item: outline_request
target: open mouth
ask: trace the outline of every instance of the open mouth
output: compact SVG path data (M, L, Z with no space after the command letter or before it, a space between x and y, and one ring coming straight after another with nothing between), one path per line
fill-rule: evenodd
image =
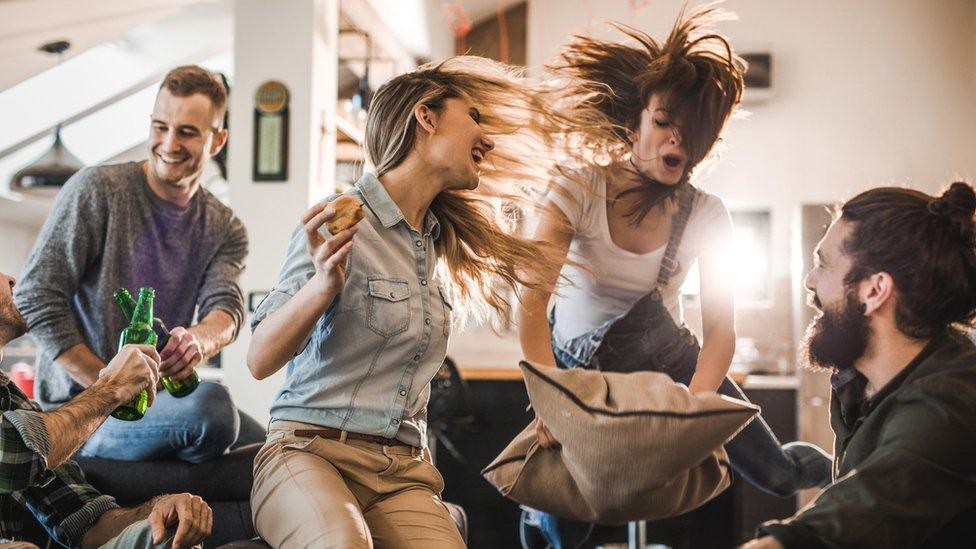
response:
M484 152L479 149L472 149L472 158L476 165L481 163L484 159Z
M677 168L681 165L683 161L681 157L677 155L669 154L663 157L663 161L667 167L673 169Z

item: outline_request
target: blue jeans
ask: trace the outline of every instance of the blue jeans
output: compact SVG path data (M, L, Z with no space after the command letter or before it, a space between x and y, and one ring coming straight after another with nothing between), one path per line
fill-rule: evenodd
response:
M675 323L658 296L652 294L640 300L625 314L588 333L562 344L552 339L553 350L560 367L588 367L607 371L628 372L651 370L664 372L679 383L689 384L696 368L700 347L694 335L686 328ZM813 444L798 442L782 445L763 418L759 415L725 445L733 470L758 489L771 494L786 497L800 489L823 486L831 481L832 467L831 456ZM540 530L554 549L570 549L580 546L590 535L592 525L536 511L533 519L538 521ZM747 398L735 382L726 376L717 393L748 402Z
M159 544L152 543L152 530L147 519L145 519L131 524L118 535L102 545L99 549L170 549L175 535L175 529L168 530L165 539Z
M211 382L202 382L198 388L188 396L178 399L163 390L157 393L156 399L143 418L137 421L122 421L110 416L79 451L80 456L132 461L149 461L175 458L194 463L199 463L223 455L237 439L240 426L239 416L228 391L223 385Z

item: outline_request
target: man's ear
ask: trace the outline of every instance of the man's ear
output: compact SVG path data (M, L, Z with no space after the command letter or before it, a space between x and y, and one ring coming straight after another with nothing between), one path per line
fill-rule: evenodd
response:
M210 154L213 156L219 153L219 152L227 142L228 134L228 130L224 128L214 134L214 137L212 142Z
M414 109L413 115L417 121L419 127L428 133L432 135L436 133L437 117L437 113L427 105L422 104L418 104Z
M877 311L890 302L893 302L895 288L892 276L886 272L879 272L871 275L860 283L859 293L859 297L865 317Z

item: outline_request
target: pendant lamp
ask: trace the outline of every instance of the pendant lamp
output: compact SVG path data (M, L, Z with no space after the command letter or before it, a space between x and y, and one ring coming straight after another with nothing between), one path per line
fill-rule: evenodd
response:
M14 175L10 183L11 190L27 193L40 194L55 194L68 180L74 174L83 167L83 163L64 146L60 135L61 125L59 122L54 131L54 142L49 150ZM70 47L70 43L66 41L58 41L43 45L39 49L47 53L58 55L59 66L63 53Z

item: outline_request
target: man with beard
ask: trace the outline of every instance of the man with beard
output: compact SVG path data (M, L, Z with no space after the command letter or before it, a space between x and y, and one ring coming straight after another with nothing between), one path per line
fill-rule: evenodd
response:
M85 168L69 180L59 194L29 258L15 298L39 347L36 397L44 409L58 408L93 383L115 350L118 335L127 323L112 297L117 288L155 287L155 315L171 328L171 337L161 352L160 374L180 381L191 375L196 367L235 339L243 319L243 297L238 283L247 249L247 235L240 219L200 184L205 165L225 144L228 130L222 128L227 94L219 76L195 65L170 70L160 87L151 117L147 161ZM80 455L127 460L179 459L197 463L223 454L237 439L240 421L228 391L220 384L203 382L191 395L177 399L163 392L141 420L129 423L110 417L80 451Z
M37 548L32 544L9 542L22 534L26 506L54 540L65 546L101 547L127 549L142 547L187 547L200 542L210 534L213 514L202 498L188 494L162 495L134 509L120 509L112 497L101 494L86 482L79 467L68 459L114 409L146 388L154 397L159 357L154 347L142 345L126 345L113 358L89 387L56 411L45 413L0 371L0 547ZM26 333L27 325L13 304L12 293L14 279L0 272L0 359L4 344ZM167 527L175 527L175 535L166 531Z
M844 204L816 250L816 263L805 283L820 314L809 326L802 351L811 366L832 371L831 425L835 435L834 482L792 518L764 523L758 530L762 537L745 545L749 549L772 547L976 547L976 396L976 347L960 329L972 328L976 314L976 196L970 184L955 183L939 198L908 189L882 188L866 191Z

